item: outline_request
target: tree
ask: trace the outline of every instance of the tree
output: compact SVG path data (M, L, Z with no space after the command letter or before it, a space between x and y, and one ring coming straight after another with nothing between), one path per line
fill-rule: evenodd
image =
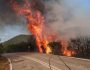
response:
M61 49L62 46L61 46L60 42L50 42L49 45L51 47L52 51L53 54L57 55L62 54Z
M3 50L3 46L1 42L0 45L0 57L1 55L2 54L4 49Z

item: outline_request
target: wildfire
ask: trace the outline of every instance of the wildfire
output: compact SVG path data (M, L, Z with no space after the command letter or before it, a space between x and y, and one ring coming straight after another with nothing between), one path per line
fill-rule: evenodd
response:
M15 12L16 13L23 16L26 20L27 21L27 25L28 29L36 38L36 42L38 49L40 53L43 53L45 49L46 54L47 53L48 54L52 52L52 51L49 45L48 46L49 42L49 39L52 39L50 40L55 39L55 36L50 36L52 35L48 36L47 37L44 33L43 35L43 31L45 27L45 20L43 14L38 10L33 10L31 6L32 4L28 1L30 0L23 0L24 4L22 5L20 5L16 0L12 0L14 1L11 3L11 6ZM62 47L62 51L64 55L68 56L72 56L73 52L67 49L68 48L68 44L66 40L61 40Z
M63 54L66 56L71 56L75 54L75 52L71 50L64 50Z
M75 54L75 52L69 49L68 48L68 44L67 40L63 40L65 39L61 40L62 50L63 55L67 56L71 56Z
M40 53L44 52L44 49L43 51L42 46L45 50L45 51L47 54L51 52L51 50L48 45L48 43L49 43L47 38L44 38L47 36L43 35L42 31L43 32L44 25L45 21L44 23L44 17L39 10L33 11L33 8L32 10L31 5L29 1L27 0L22 0L24 1L24 5L22 6L17 2L14 0L13 4L12 2L12 7L14 11L18 14L23 15L27 21L28 25L26 26L28 26L28 30L36 37L36 42L38 49Z

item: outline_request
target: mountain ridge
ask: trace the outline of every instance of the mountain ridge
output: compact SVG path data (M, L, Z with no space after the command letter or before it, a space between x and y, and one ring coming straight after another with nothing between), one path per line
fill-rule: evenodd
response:
M28 40L33 38L33 36L31 35L27 35L21 34L23 35L18 35L2 43L4 46L12 45L13 44L17 44L23 42L28 42Z

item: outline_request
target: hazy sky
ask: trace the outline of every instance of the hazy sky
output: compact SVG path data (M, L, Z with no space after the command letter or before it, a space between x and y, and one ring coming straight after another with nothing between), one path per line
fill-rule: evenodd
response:
M82 30L86 32L86 33L90 32L89 29L90 31L90 0L61 0L61 1L60 5L61 4L67 9L65 10L70 10L70 14L66 13L64 18L66 22L64 23L66 23L62 29L62 30L66 30L64 31L68 30L68 32L70 32L72 28L73 31L73 27L77 26L75 27L79 29L80 27L81 29ZM28 30L27 29L27 25L25 20L24 22L24 18L19 18L21 17L17 16L12 12L11 11L11 10L8 4L6 3L8 2L3 2L6 0L0 0L0 37L2 41L5 41L17 35L24 34L29 34ZM55 10L58 11L58 10L59 9ZM57 9L57 6L56 7Z
M90 0L64 0L63 3L67 10L69 9L69 11L71 14L70 13L71 17L69 18L67 19L70 19L66 22L66 26L65 24L63 28L66 28L65 32L66 30L68 33L72 31L73 33L74 31L78 33L76 34L80 34L81 32L81 35L90 36Z

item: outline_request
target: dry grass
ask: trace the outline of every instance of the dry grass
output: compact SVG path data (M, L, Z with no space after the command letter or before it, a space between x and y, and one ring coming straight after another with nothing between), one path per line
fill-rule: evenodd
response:
M2 57L0 57L0 70L9 70L9 63L7 59L8 58Z

